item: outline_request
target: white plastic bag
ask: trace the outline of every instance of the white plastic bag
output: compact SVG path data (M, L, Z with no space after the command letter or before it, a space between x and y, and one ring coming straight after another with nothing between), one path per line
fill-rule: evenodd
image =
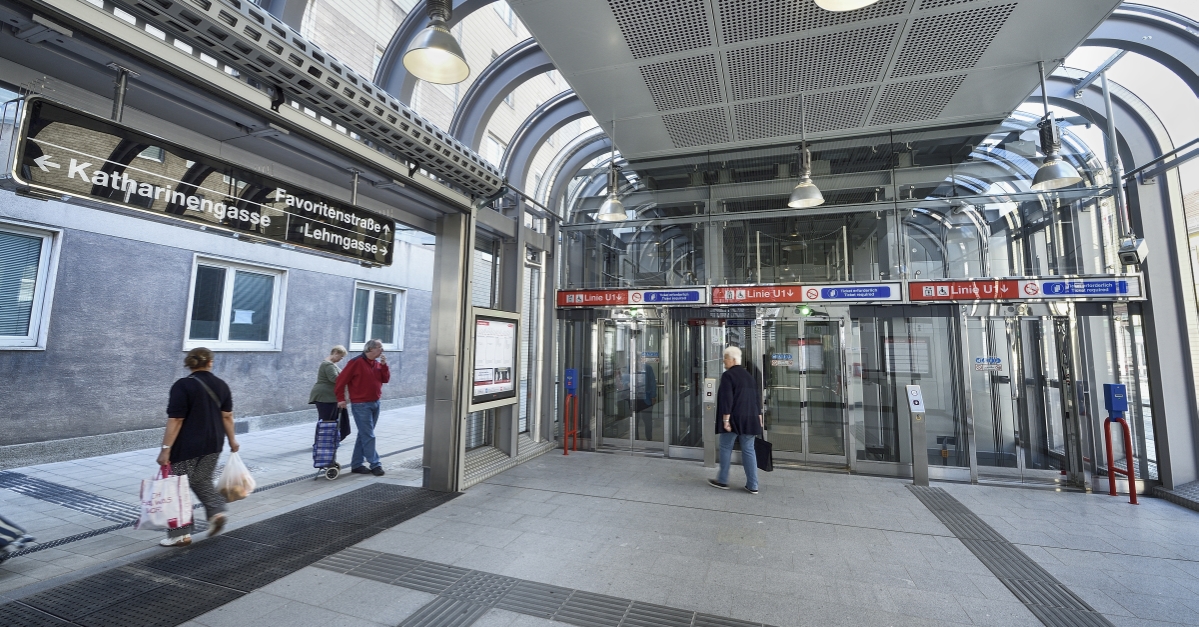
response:
M135 529L163 530L174 529L191 524L193 508L190 486L186 475L169 475L170 466L164 465L154 478L142 481L140 490L141 510Z
M219 492L225 497L227 502L232 502L243 499L255 490L256 483L237 452L231 452L225 466L223 472L216 485Z

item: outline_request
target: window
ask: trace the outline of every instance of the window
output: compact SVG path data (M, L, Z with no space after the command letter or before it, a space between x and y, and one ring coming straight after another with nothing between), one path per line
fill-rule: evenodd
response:
M372 63L371 75L374 76L377 72L378 68L385 53L385 51L381 46L376 45Z
M489 162L498 167L501 165L506 146L497 138L493 135L489 134L484 138L483 155Z
M161 147L151 146L146 148L137 155L140 158L155 161L161 163L165 161L165 150Z
M516 19L513 11L509 4L504 0L498 0L492 3L492 7L504 22L511 30L515 31Z
M510 91L505 97L503 101L506 104L511 108L514 108L514 91Z
M281 270L208 259L197 259L193 276L192 298L189 307L185 345L187 349L203 346L216 350L280 350L284 286L286 274Z
M350 349L361 350L368 339L381 339L386 350L403 350L404 303L402 290L378 287L358 283L355 293L351 327Z
M0 349L45 350L57 257L54 233L0 223Z

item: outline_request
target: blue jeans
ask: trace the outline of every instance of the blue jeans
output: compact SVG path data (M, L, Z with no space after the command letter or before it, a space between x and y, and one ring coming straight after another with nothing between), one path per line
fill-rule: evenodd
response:
M357 436L354 446L351 461L351 469L364 465L364 459L373 469L382 465L376 449L376 439L374 430L378 420L380 411L380 405L379 401L363 403L350 403L351 410L357 430Z
M719 462L720 466L717 479L719 483L728 484L728 480L734 443L739 437L741 446L742 462L746 477L746 487L752 490L758 490L758 483L755 448L754 447L755 435L741 435L729 432L719 433Z

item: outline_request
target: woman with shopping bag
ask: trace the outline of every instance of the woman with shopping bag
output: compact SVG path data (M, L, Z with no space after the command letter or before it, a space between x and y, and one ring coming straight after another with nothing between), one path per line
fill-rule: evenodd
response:
M171 475L186 476L191 489L205 507L210 536L220 533L226 524L226 499L214 486L213 475L227 436L232 454L240 450L235 435L231 392L227 384L212 373L213 352L206 348L194 348L186 354L185 365L192 373L188 376L177 380L171 388L167 410L168 418L161 451L157 460L160 465L170 465ZM168 537L159 543L163 546L175 547L190 545L193 524L189 523L175 528L168 529Z

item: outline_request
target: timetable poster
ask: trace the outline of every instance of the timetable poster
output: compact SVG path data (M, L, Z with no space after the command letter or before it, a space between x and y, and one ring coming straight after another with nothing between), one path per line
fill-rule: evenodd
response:
M475 358L472 402L479 403L515 397L515 367L517 324L513 321L479 316L476 320L475 337Z

